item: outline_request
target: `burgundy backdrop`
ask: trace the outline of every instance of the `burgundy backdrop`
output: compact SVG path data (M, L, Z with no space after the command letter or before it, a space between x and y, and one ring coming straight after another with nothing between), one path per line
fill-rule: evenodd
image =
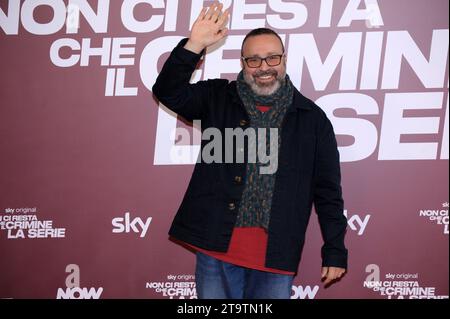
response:
M0 5L0 255L0 298L195 298L194 255L169 240L166 232L180 203L193 169L191 157L199 150L195 138L182 133L197 132L158 104L152 95L151 87L167 55L180 39L189 35L190 25L206 1L150 0L65 0L1 0ZM239 49L244 35L253 28L267 26L283 35L288 55L288 72L297 88L323 108L332 120L338 139L342 164L343 188L348 227L346 241L349 251L349 270L342 281L326 289L320 281L320 249L322 241L315 213L311 219L301 264L292 290L292 299L323 298L449 298L448 190L448 111L448 23L449 2L445 0L345 0L297 1L228 0L222 2L231 9L230 36L209 51L192 80L220 77L234 79L239 71Z

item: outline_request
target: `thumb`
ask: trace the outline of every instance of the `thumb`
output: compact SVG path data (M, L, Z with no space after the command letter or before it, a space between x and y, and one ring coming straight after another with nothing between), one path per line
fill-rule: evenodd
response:
M327 277L326 276L326 275L328 271L328 267L322 267L321 278Z

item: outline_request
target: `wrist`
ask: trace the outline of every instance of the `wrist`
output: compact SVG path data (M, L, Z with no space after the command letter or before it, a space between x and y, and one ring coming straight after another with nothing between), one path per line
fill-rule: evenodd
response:
M184 46L184 48L188 50L197 54L199 54L204 50L204 46L201 45L192 41L189 39Z

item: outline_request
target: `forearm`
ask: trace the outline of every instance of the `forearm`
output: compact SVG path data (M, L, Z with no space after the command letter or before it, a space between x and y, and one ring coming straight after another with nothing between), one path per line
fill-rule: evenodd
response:
M344 241L347 225L347 221L343 213L343 201L341 185L341 179L339 155L335 136L330 122L326 120L324 125L321 129L321 137L318 146L318 152L316 177L314 195L314 202L324 240L324 244L322 250L323 265L346 268L347 260L347 250L345 247Z
M183 93L185 87L189 85L189 82L193 72L201 56L190 51L185 50L183 47L187 40L188 39L183 39L171 53L158 76L152 90L156 97L164 103L164 99L173 99L175 95Z
M184 48L188 39L183 39L171 53L164 65L153 86L152 91L159 101L175 112L185 117L189 120L200 116L201 111L200 94L205 84L192 85L189 83L196 66L202 56ZM196 85L198 89L193 89Z

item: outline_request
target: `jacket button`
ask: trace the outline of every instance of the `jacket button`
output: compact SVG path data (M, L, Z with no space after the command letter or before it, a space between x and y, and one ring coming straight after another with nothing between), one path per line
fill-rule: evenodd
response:
M234 203L229 203L228 206L229 210L234 210L236 208Z
M240 176L235 176L234 181L236 182L234 183L240 184L242 181L242 177Z
M240 126L246 126L248 123L248 121L244 119L243 119L241 120L240 121Z

